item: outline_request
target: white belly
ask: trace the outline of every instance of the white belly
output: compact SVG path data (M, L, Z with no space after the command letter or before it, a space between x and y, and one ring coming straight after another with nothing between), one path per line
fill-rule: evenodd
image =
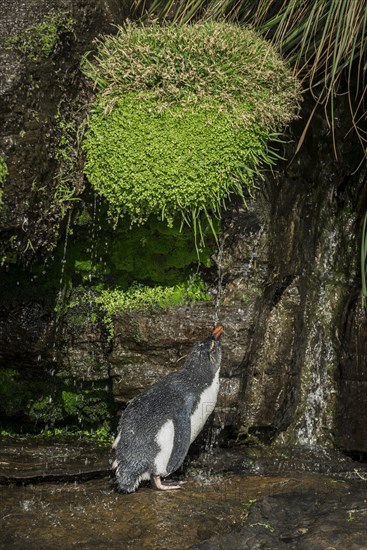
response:
M174 441L174 425L172 420L167 420L163 426L160 429L155 439L160 449L155 459L155 466L157 475L161 475L163 476L167 475L167 469L168 463L172 453Z
M219 388L219 368L212 383L209 387L205 389L201 395L200 400L195 410L191 416L191 438L190 443L192 443L195 439L202 429L206 421L214 409L216 404Z

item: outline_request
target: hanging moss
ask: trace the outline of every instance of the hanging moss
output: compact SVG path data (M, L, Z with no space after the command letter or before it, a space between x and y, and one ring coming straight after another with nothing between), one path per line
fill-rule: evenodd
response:
M262 163L271 163L274 158L268 144L294 116L299 96L299 87L285 64L269 44L249 29L225 23L207 22L184 26L158 26L141 27L129 24L113 37L107 37L100 42L95 64L86 61L83 66L85 71L94 81L98 91L84 146L87 157L85 171L94 188L108 200L114 220L126 215L134 222L143 223L153 214L170 224L179 217L192 226L196 237L204 217L211 225L213 217L220 217L221 210L233 192L242 195L245 188L252 189Z
M271 159L266 144L270 135L257 124L245 125L235 124L233 119L241 115L225 109L216 102L184 111L180 105L158 108L154 97L147 96L138 100L136 96L130 94L116 104L108 117L104 117L101 110L96 111L90 120L90 129L84 146L88 160L85 169L86 174L95 189L108 200L110 211L116 219L127 214L132 221L139 224L144 223L153 214L172 225L181 214L194 224L199 216L209 216L208 210L220 217L220 211L232 191L242 194L242 184L252 189L260 161Z
M114 335L114 328L113 317L116 313L137 310L153 310L159 308L165 308L183 305L192 304L198 301L205 301L211 299L205 284L198 276L181 284L173 286L160 286L150 287L137 284L133 285L126 291L116 288L102 291L95 300L104 313L104 321L110 340Z

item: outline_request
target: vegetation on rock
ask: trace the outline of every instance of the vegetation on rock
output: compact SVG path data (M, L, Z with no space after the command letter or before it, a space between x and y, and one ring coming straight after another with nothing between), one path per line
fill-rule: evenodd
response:
M28 58L36 61L41 59L50 57L54 52L57 46L60 42L60 38L62 34L72 32L75 22L66 11L59 10L51 10L49 14L47 15L37 24L27 28L23 33L15 34L9 37L6 44L8 48L13 48L21 52Z
M69 430L93 429L109 431L111 415L114 409L105 386L105 381L96 382L92 385L87 383L66 378L46 376L41 380L36 378L25 379L17 369L11 368L1 368L0 373L0 409L2 420L0 424L0 431L12 427L13 431L19 421L22 427L27 426L30 431L39 432L46 428L53 429L58 426L68 425ZM78 389L75 382L78 382Z
M234 21L243 25L249 25L257 32L268 39L290 64L294 75L301 79L305 88L309 90L315 104L301 134L296 151L301 147L313 116L320 105L325 109L325 122L331 129L334 141L334 154L338 158L338 145L335 131L339 124L336 114L336 99L339 94L347 94L351 117L351 130L356 133L361 144L360 156L366 161L366 136L362 122L366 116L366 107L365 62L367 46L367 3L363 0L316 0L312 2L280 0L260 0L256 3L245 0L218 0L200 1L183 0L175 4L168 0L158 0L148 3L142 0L137 0L136 7L142 9L142 21L152 17L163 22L168 21L177 25L183 25L198 18L204 20ZM362 305L366 308L367 300L367 284L366 251L367 231L364 223L361 238ZM360 165L360 160L356 160L356 165Z
M170 224L178 217L192 226L195 233L201 233L201 220L206 219L216 233L211 220L219 215L231 193L243 194L243 188L251 189L262 162L272 163L274 155L268 145L294 116L299 96L299 86L273 48L252 31L235 25L208 22L187 26L160 26L155 24L145 27L128 24L113 37L106 37L100 42L96 62L84 61L83 69L93 80L98 91L84 145L87 156L85 171L91 184L109 201L111 215L116 219L127 214L133 222L143 223L153 214Z
M95 303L102 311L104 323L108 333L108 338L112 339L114 335L114 325L113 318L115 314L136 310L144 310L173 307L183 305L193 304L198 301L203 301L211 299L206 286L207 285L197 276L183 283L172 286L158 286L151 287L140 284L134 284L125 291L118 288L101 290L93 299ZM76 303L72 303L70 307L75 307Z
M1 186L4 182L8 173L7 165L5 161L1 156L0 158L0 184Z

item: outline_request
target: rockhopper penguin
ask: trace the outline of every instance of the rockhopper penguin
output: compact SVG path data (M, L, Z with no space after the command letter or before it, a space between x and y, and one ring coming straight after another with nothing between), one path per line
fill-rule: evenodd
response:
M141 480L151 479L153 487L160 490L179 489L181 484L163 484L161 478L169 475L182 465L190 445L200 432L215 406L219 388L219 374L221 362L221 346L220 339L223 329L218 325L207 339L196 343L187 357L182 369L166 376L130 402L121 417L118 428L118 434L113 445L116 453L116 459L113 464L118 488L121 492L128 493L135 491Z

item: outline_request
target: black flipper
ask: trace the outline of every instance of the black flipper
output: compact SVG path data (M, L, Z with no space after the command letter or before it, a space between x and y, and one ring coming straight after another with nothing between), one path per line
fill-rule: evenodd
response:
M175 433L174 438L174 443L172 453L167 466L167 472L171 473L177 470L182 464L186 456L189 449L191 437L191 415L196 396L189 394L185 399L183 405L177 405L177 413L173 419Z

